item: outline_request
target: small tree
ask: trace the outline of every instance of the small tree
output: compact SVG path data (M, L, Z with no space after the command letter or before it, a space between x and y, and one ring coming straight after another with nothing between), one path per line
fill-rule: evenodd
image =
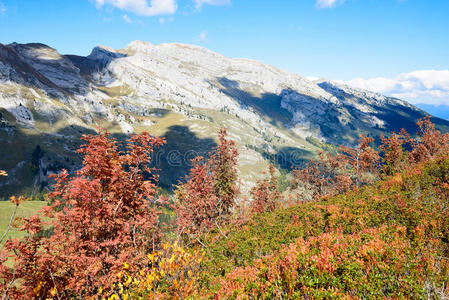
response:
M413 138L403 129L398 133L393 133L389 138L381 137L382 143L380 146L383 156L384 165L383 170L385 174L390 175L405 169L412 165L427 161L438 156L449 153L449 133L442 134L441 132L435 129L435 125L430 121L430 117L428 116L417 122L418 128L417 137Z
M408 165L408 159L404 148L405 148L410 144L411 140L410 135L403 129L398 133L393 133L389 138L382 136L381 137L382 144L379 147L382 152L383 156L383 172L387 175L391 175L395 173L404 168L407 163Z
M174 206L177 217L176 223L179 235L186 235L191 239L197 240L198 235L228 220L230 214L235 204L235 200L238 195L239 191L237 184L237 159L238 153L234 141L228 140L226 130L220 128L219 135L219 144L216 149L211 155L209 159L198 157L192 160L193 165L185 183L178 185L175 192L176 202Z
M195 236L213 227L215 222L220 215L220 211L217 206L219 200L215 194L214 179L203 157L198 157L192 160L192 167L187 182L178 186L175 192L176 201L175 206L177 227L180 235L185 234L189 236Z
M4 266L1 274L0 283L5 295L14 298L34 298L45 299L53 296L59 298L83 298L95 295L100 287L108 287L110 277L119 272L126 261L138 266L148 252L152 250L161 237L159 222L159 204L156 195L156 187L157 177L150 166L152 149L163 144L164 140L147 134L135 135L127 140L125 150L121 151L117 142L106 133L82 137L88 143L78 151L84 156L83 167L72 177L65 171L56 177L56 183L50 197L51 205L43 208L43 215L50 218L51 222L43 223L38 215L24 220L22 230L28 233L27 238L8 241L4 248L13 253L14 268L7 271ZM20 284L10 284L16 280ZM46 228L50 230L49 238Z
M252 201L250 205L250 209L252 213L260 213L274 210L280 205L281 195L278 189L278 183L277 179L275 175L275 167L270 164L269 167L269 178L262 180L258 181L256 185L251 190Z
M340 153L332 154L323 151L318 154L318 159L312 160L303 168L293 170L294 182L293 186L300 184L305 186L306 190L310 191L312 198L316 199L323 196L329 196L349 191L353 186L353 182L351 173L349 169L349 161L348 156Z
M428 116L420 120L419 120L417 124L419 128L418 133L419 138L412 141L412 151L410 152L409 159L412 162L419 162L426 161L439 155L449 152L449 133L443 134L439 131L435 129L435 125L430 121L430 116Z
M220 213L220 215L228 215L235 204L235 200L240 192L237 183L237 164L238 152L234 141L227 139L227 132L225 128L221 128L219 131L219 143L217 148L210 158L209 162L214 180L215 194L219 201L218 205Z
M330 196L347 192L352 189L360 187L361 185L371 183L379 171L381 160L379 153L369 145L375 140L362 135L358 141L358 145L354 148L340 146L338 153L320 152L316 160L312 160L303 168L293 170L294 182L294 186L302 183L306 190L311 192L312 199L314 199L324 196Z
M358 145L354 148L340 146L340 152L346 155L349 163L355 171L354 178L355 184L358 188L362 184L370 183L372 181L369 176L377 175L381 160L379 153L369 145L374 142L374 138L367 137L362 134L358 141Z

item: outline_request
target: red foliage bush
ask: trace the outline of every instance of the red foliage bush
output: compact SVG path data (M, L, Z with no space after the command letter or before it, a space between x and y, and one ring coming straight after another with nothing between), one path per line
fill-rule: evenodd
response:
M209 159L198 157L192 160L193 165L185 183L178 185L175 192L176 200L174 207L177 216L176 223L179 235L186 235L193 238L227 220L235 204L235 200L239 192L237 184L237 168L236 170L238 152L234 142L226 138L227 134L225 129L219 130L219 144L214 153L212 153Z
M164 140L147 134L135 135L127 140L125 150L119 150L119 144L106 133L84 136L87 144L78 151L84 156L83 167L71 178L66 171L55 177L57 181L50 196L51 205L43 208L43 216L51 218L48 223L42 222L40 217L34 216L25 220L22 230L28 233L25 239L8 241L4 248L11 253L14 267L10 269L2 265L0 282L1 288L6 295L13 298L40 298L44 299L48 297L81 298L96 294L99 288L108 286L109 278L121 270L124 262L131 262L137 267L147 253L152 250L161 238L161 230L159 224L160 203L156 196L156 177L153 169L149 166L153 149L163 144Z
M404 147L410 144L411 140L410 135L403 129L398 133L394 133L389 137L380 136L382 143L379 148L383 153L383 172L388 175L392 175L402 169L407 165L408 161L405 151Z
M275 169L273 165L269 165L269 174L270 178L258 181L256 185L251 190L252 201L250 205L250 209L252 213L260 213L275 210L280 204L281 198L281 194L278 189L277 179L275 175Z
M349 169L350 166L348 156L342 153L332 154L323 152L319 152L318 159L310 161L305 168L299 169L294 169L292 173L295 181L294 186L302 183L307 191L311 192L312 198L315 199L325 196L330 196L349 191L354 187L354 181L351 173Z
M255 260L252 266L239 267L219 279L220 287L214 296L218 299L295 299L299 298L312 299L351 298L420 298L424 295L422 287L428 279L429 274L436 274L438 266L435 262L435 258L421 247L414 246L405 238L405 227L385 226L377 228L368 228L353 234L344 234L340 232L328 232L306 240L299 238L281 250L270 255ZM442 262L441 268L447 268L447 262Z
M354 148L345 147L341 146L339 151L347 157L339 157L339 159L343 159L343 164L345 159L347 159L348 163L353 167L354 173L352 181L355 181L355 185L358 187L362 184L372 183L371 177L370 179L366 174L377 175L379 167L381 162L381 158L378 152L369 145L374 142L374 138L367 137L363 134L358 141L358 146Z
M430 120L429 116L425 118L420 120L419 120L417 124L419 128L418 133L419 138L412 141L412 151L410 151L409 158L410 162L416 163L420 162L427 161L432 158L434 158L444 153L449 153L449 133L443 134L440 131L436 130L434 124Z

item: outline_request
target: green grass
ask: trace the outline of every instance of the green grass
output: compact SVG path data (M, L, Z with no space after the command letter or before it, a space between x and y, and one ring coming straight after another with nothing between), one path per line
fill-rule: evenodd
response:
M2 236L7 229L11 216L13 213L15 205L8 201L0 201L0 235ZM21 204L18 208L16 213L16 217L29 217L37 213L41 208L47 203L43 201L28 201ZM12 227L6 236L4 240L5 241L10 238L16 238L23 237L26 233L21 232L16 228Z

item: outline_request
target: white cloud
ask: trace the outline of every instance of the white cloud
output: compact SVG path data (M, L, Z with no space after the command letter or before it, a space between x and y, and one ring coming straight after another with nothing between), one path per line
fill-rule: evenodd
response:
M168 15L176 12L177 8L176 0L149 0L149 4L147 0L95 0L98 8L99 8L105 5L111 5L111 6L143 16Z
M161 17L160 16L159 21L160 25L164 25L168 23L173 21L175 19L171 16L167 18Z
M127 23L132 23L132 21L130 17L126 14L122 16L123 20Z
M206 31L202 31L197 38L197 41L203 41L207 40L208 32Z
M335 6L344 2L344 0L316 0L316 6L319 8L330 8L335 7Z
M449 70L420 70L407 73L403 73L393 78L377 78L365 79L359 78L344 82L353 87L365 89L406 100L412 103L443 104L449 105Z
M5 13L7 10L6 6L0 1L0 13Z
M231 2L231 0L193 0L195 4L195 8L198 9L200 9L204 4L220 6L223 5L229 5Z

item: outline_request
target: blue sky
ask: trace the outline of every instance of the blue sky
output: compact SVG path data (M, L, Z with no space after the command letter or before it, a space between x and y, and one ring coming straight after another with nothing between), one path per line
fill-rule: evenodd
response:
M166 42L180 42L200 45L230 57L245 57L255 59L307 76L322 77L348 82L354 85L399 96L408 97L412 102L449 103L449 63L449 0L279 0L275 1L253 0L48 0L44 1L28 0L0 0L0 43L41 42L56 48L60 53L86 55L98 44L120 49L133 40L143 40L156 44ZM415 90L407 90L409 85L415 85ZM436 84L429 84L428 80L437 80ZM433 92L425 94L429 88Z

